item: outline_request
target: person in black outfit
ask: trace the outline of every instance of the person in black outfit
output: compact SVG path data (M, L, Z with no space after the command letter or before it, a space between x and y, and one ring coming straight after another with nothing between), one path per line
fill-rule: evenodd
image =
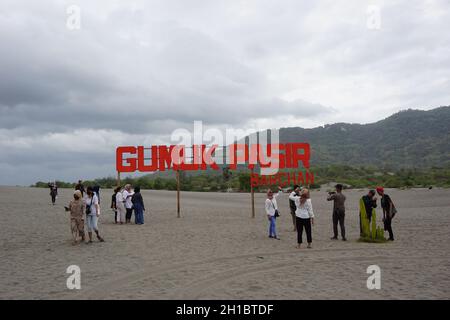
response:
M343 188L343 184L337 184L335 188L336 188L336 192L330 192L327 198L328 201L334 201L333 208L332 220L333 224L333 237L330 238L333 240L338 240L338 224L340 225L342 241L346 241L344 220L345 222L345 203L346 197L342 192Z
M369 221L370 224L371 222L373 208L377 208L377 199L374 194L376 194L374 190L370 190L367 195L363 196L362 198L365 208L367 217ZM362 227L361 214L359 215L360 227L360 234L362 237Z
M144 214L145 208L143 198L140 192L140 187L135 187L134 189L134 193L131 200L132 200L133 206L135 213L135 224L140 225L144 224Z
M291 193L289 198L289 202L290 212L292 217L293 223L293 230L294 232L297 231L296 224L296 211L297 209L295 201L291 198L300 196L300 188L298 185L294 185L293 187L293 191Z
M75 187L75 190L79 190L81 193L83 198L85 191L85 189L83 183L82 185L82 180L79 180Z
M376 189L377 193L381 196L381 206L383 210L383 216L384 228L389 234L389 239L390 241L394 241L394 236L392 228L392 220L395 215L396 211L397 211L391 199L388 195L384 193L384 189L381 187L377 187Z
M116 197L117 193L120 192L121 187L119 186L114 189L114 192L112 196L111 203L111 209L113 210L115 214L115 218L114 220L117 225L117 214Z
M55 205L57 195L58 195L57 187L56 182L52 183L49 183L48 185L50 189L50 193L52 204Z

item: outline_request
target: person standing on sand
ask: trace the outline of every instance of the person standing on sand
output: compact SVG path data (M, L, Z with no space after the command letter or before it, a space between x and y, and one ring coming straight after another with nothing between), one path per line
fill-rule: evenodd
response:
M56 181L52 183L49 183L48 185L50 189L50 193L52 204L53 205L55 205L56 199L58 194Z
M65 207L66 211L70 211L70 219L72 239L73 239L72 244L74 245L80 243L81 241L85 242L84 223L84 215L86 207L85 203L82 199L82 195L80 190L75 190L73 197L74 199L70 201L68 207ZM81 240L78 238L81 237Z
M97 237L100 242L104 242L104 239L100 235L98 229L98 219L100 215L100 208L97 195L94 192L92 187L88 187L86 191L87 196L85 200L86 208L86 218L88 231L89 241L88 243L92 243L92 232L94 231Z
M82 196L83 197L84 197L85 189L83 183L82 185L82 180L78 180L78 182L75 186L75 190L79 190L81 192Z
M334 201L332 218L333 222L333 230L334 236L330 239L334 240L338 240L338 222L341 230L341 236L343 241L346 241L344 219L345 221L345 203L346 197L342 194L343 186L342 184L338 184L334 187L336 188L336 192L330 192L327 198L328 201Z
M131 200L132 200L134 210L135 214L135 224L140 225L144 224L144 214L145 208L143 198L140 192L140 186L139 188L138 186L134 188L134 193Z
M303 230L304 228L306 233L308 243L307 248L312 248L312 225L314 225L314 214L312 204L310 197L309 190L305 188L301 190L300 197L295 197L296 211L297 241L298 245L297 248L301 249Z
M292 217L293 223L293 230L294 232L297 231L296 224L296 211L297 209L295 201L296 197L299 197L300 195L300 188L298 185L294 185L293 187L293 191L290 193L289 198L289 202L290 212Z
M373 190L369 190L368 194L362 197L362 201L363 201L367 217L370 225L371 222L373 209L377 207L377 199L375 196L375 191ZM360 227L360 236L362 236L362 230L361 211L359 215Z
M126 215L126 223L130 223L131 221L132 214L133 210L133 205L131 199L133 195L133 193L131 190L131 186L132 185L128 184L126 186L125 184L125 189L123 192L123 200L125 201Z
M267 194L267 198L265 201L265 209L269 222L269 238L280 240L277 235L276 228L276 219L279 215L277 203L276 199L281 193L281 187L279 187L279 192L275 195L274 195L272 190L268 188Z
M394 241L394 236L391 223L393 218L397 212L397 210L393 203L393 202L390 197L390 196L384 193L384 188L382 187L377 187L376 189L377 193L381 196L381 205L383 212L383 214L384 230L388 231L389 235L389 239L387 240Z
M118 190L118 191L116 195L116 198L117 220L115 220L121 224L122 224L126 222L126 214L125 201L123 197L123 191L121 187L120 186L115 189Z
M114 218L114 222L117 224L119 222L117 218L118 213L117 208L116 201L117 193L120 192L120 187L116 187L113 191L113 193L111 201L111 208L113 211L115 215Z

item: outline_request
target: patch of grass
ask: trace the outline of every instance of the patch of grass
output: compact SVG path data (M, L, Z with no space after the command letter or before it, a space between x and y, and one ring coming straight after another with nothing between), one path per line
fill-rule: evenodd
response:
M389 241L386 239L373 239L369 237L362 237L358 239L358 242L373 243L386 243Z

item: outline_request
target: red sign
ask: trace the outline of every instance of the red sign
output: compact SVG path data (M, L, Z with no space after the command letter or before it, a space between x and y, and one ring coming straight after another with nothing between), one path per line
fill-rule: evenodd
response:
M273 186L279 186L284 187L294 185L308 185L314 183L314 176L312 172L308 171L304 172L300 171L294 171L292 172L279 172L273 175L261 175L256 173L252 173L250 177L250 183L252 187L272 185Z
M173 145L169 146L161 145L146 148L139 146L121 146L116 149L116 168L118 172L133 172L137 171L144 172L164 171L169 169L186 171L205 170L209 167L219 171L219 166L214 160L215 152L218 146L195 145L189 147L192 151L189 161L187 160L186 151L187 147L182 145ZM226 164L232 169L236 169L238 164L247 164L251 170L256 164L263 168L286 169L294 169L299 168L299 162L302 162L302 167L308 169L310 165L310 146L306 143L287 143L283 144L269 144L265 145L255 144L232 144L225 148L229 151L226 155ZM144 156L145 150L151 150L151 157L148 158Z

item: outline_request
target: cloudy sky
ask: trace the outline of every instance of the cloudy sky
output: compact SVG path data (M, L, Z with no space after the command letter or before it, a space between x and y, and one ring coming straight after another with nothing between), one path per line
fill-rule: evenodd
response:
M312 127L335 122L367 123L379 120L405 108L428 109L450 104L450 0L385 1L377 0L332 1L268 0L228 1L203 0L119 1L36 1L0 0L0 185L23 185L56 179L69 181L114 175L116 146L168 143L171 132L178 128L192 129L194 120L201 120L207 128L274 128L292 126Z

